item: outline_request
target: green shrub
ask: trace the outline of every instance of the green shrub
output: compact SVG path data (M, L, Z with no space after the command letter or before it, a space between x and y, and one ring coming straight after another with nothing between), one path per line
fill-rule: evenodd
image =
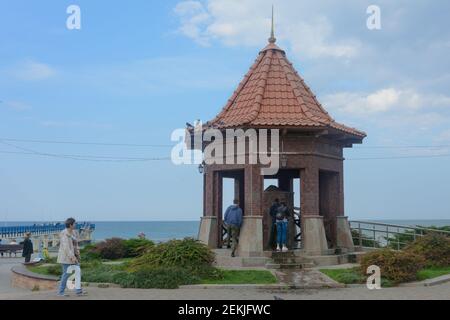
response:
M123 241L126 248L126 257L136 257L140 256L146 252L151 248L154 246L154 242L151 241L146 239L131 239Z
M361 274L366 276L367 269L369 266L374 265L380 267L381 271L381 276L386 279L391 281L395 284L403 282L412 281L417 279L417 273L424 265L424 261L422 257L410 252L400 251L395 251L388 249L381 249L367 253L362 259L361 264Z
M210 272L212 271L211 266L215 259L215 256L211 249L199 241L191 238L187 238L183 240L174 240L164 243L159 244L149 249L145 254L131 262L129 269L131 271L138 271L141 269L167 267L165 268L174 267L187 269L197 273Z
M415 228L409 228L401 233L392 235L384 238L388 241L388 246L396 250L400 248L400 249L404 249L404 247L412 243L417 239L417 235L426 235L435 234L439 231L450 231L450 226L437 227L433 226L418 226ZM449 237L449 234L445 234L444 236Z
M146 269L142 269L138 271L130 273L124 272L118 273L113 276L113 282L124 288L135 288L148 289L152 288L165 289L175 289L182 285L200 283L200 278L191 274L188 270L180 268L150 268Z
M47 270L48 274L57 276L61 276L62 274L62 269L61 265L51 265L47 267Z
M55 257L47 257L44 259L44 263L49 264L56 264L57 262L57 258Z
M430 233L426 235L417 239L411 244L405 248L405 251L421 256L425 259L426 267L445 267L450 266L450 238L440 234L434 233Z
M114 277L116 274L124 272L117 266L106 265L99 263L101 264L96 264L88 266L83 267L83 265L81 266L82 270L82 282L99 283L113 283Z
M92 248L92 252L98 254L102 259L115 260L125 258L127 254L127 248L123 239L117 238L111 238L97 244Z
M89 244L91 245L87 245L80 250L80 253L81 261L89 261L100 260L101 258L100 254L99 253L95 251L96 247L94 244Z
M118 238L112 238L101 242L94 245L89 245L83 248L80 253L82 261L90 261L103 259L112 260L137 257L143 254L155 245L152 241L145 239L133 239L125 240Z

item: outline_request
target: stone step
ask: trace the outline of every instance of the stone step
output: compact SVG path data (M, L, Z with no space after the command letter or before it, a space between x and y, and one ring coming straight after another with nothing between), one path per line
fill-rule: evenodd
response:
M296 264L308 263L312 263L312 261L308 259L296 257L297 258L281 258L283 259L278 258L272 259L273 262L277 264L293 264L298 263Z
M306 269L315 267L316 266L312 263L285 263L281 264L275 263L269 263L265 265L267 269Z

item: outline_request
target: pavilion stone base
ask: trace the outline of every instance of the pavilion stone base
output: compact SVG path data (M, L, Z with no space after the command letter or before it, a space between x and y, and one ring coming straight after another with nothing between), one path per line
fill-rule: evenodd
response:
M320 255L328 253L328 248L325 231L323 217L318 215L311 215L309 216L303 216L303 223L302 232L303 246L304 252L310 255Z
M339 216L338 218L337 216L337 224L336 222L337 230L337 246L340 248L344 248L349 252L353 252L355 251L355 247L354 245L350 227L348 220L348 217L343 216Z
M243 216L243 224L241 228L240 233L238 248L238 252L237 252L240 257L259 257L264 255L263 244L263 222L261 216Z
M217 235L218 229L217 218L212 216L205 216L207 217L202 217L201 220L198 237L199 240L211 248L216 248L217 244L218 234Z

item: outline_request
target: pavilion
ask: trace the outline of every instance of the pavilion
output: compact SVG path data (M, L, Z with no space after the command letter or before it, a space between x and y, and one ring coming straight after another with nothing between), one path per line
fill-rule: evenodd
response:
M351 252L354 248L349 224L344 212L344 194L343 149L361 143L367 135L363 132L336 122L326 111L287 58L285 51L276 45L272 24L272 33L267 46L261 50L256 60L223 109L214 119L206 123L203 130L210 128L223 131L230 129L278 129L281 148L279 154L281 159L279 172L274 175L261 175L261 163L230 164L202 164L204 179L203 213L198 238L212 248L223 248L223 235L222 216L225 209L222 204L223 178L234 178L234 193L244 213L244 219L237 253L243 257L253 257L262 256L267 247L270 221L268 210L274 198L284 199L290 208L294 208L294 197L300 197L300 228L290 228L290 249L301 248L305 253L317 255L329 253L333 249L344 249ZM264 190L264 179L278 180L278 185ZM294 179L299 179L300 190L294 190ZM191 138L194 133L193 128L188 128ZM208 144L203 143L202 151Z

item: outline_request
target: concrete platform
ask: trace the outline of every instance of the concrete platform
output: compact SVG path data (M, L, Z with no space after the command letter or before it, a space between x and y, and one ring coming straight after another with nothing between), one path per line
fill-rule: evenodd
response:
M310 255L302 250L292 250L287 253L294 255L294 259L288 259L285 261L274 261L277 259L273 259L274 252L270 251L264 251L260 257L239 257L239 256L232 258L230 249L215 249L216 257L216 266L228 268L232 267L236 268L245 267L268 267L270 269L277 269L282 268L283 263L295 269L300 269L327 266L332 266L346 264L355 264L360 263L361 258L366 252L358 251L348 253L334 254L335 250L329 249L326 255ZM280 255L287 254L285 253L275 252L275 256ZM302 267L294 268L294 264L302 265Z

